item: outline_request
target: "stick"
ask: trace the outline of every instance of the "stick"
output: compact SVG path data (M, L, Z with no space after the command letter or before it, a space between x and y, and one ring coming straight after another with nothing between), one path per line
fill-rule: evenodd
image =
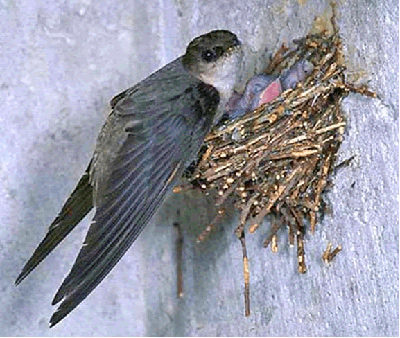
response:
M245 285L244 283L245 288L244 292L245 308L245 315L246 317L250 316L250 286L249 284L250 280L249 263L247 255L247 251L245 241L245 235L243 230L240 238L241 246L242 244L243 262L244 279Z
M173 223L174 226L177 230L176 248L177 272L177 296L178 298L182 298L184 294L183 289L183 274L182 270L183 244L183 236L179 221Z

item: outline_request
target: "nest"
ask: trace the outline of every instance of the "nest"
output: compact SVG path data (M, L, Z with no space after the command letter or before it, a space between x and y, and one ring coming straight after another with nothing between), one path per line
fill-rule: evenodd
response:
M199 237L200 242L206 238L224 213L224 206L227 201L233 201L234 205L240 212L240 221L235 233L242 243L245 286L245 314L250 315L249 288L249 268L244 235L248 232L253 233L262 225L269 226L269 234L264 243L265 247L271 246L272 251L277 251L277 231L283 227L288 228L288 240L291 245L297 245L298 270L301 274L306 272L304 253L304 237L307 229L314 231L322 211L323 201L322 197L334 170L338 150L342 141L346 126L346 118L341 108L341 100L351 92L355 92L374 97L376 96L365 87L357 88L346 82L341 42L333 15L332 19L333 33L311 34L302 39L294 41L294 48L289 49L283 45L274 56L266 72L270 74L279 74L290 67L299 60L307 60L314 65L314 69L308 77L294 89L290 89L281 94L277 99L232 122L225 123L212 131L205 139L205 144L196 166L189 179L193 185L208 193L214 189L217 193L216 204L219 208L217 216ZM325 261L330 261L340 250L340 246L331 253L329 245L323 256ZM267 215L270 220L269 225L263 221Z

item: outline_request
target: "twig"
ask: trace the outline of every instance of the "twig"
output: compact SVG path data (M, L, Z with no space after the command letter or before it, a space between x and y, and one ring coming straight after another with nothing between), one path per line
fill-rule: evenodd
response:
M197 242L201 242L205 240L208 237L212 230L214 230L216 226L216 224L218 224L224 215L225 214L225 210L222 208L220 208L217 212L217 214L212 221L202 232L197 238Z
M177 271L177 296L178 298L182 298L184 294L183 289L183 271L182 267L183 263L182 256L183 258L183 236L181 227L179 222L174 222L173 224L174 226L177 230L176 249Z
M340 245L336 247L333 251L331 251L332 247L332 243L330 242L329 241L327 247L322 256L323 261L327 264L329 264L333 259L342 249L342 248Z
M245 317L250 316L250 278L249 263L247 255L247 252L245 240L245 235L243 230L242 233L240 237L240 241L242 246L243 261L244 283L244 290L245 312Z

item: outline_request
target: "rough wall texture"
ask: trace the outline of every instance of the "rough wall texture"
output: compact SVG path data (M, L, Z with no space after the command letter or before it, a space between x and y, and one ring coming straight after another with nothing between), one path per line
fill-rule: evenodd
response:
M0 5L0 183L0 335L88 336L107 335L399 335L398 274L398 7L397 1L338 1L339 23L349 67L349 75L369 84L379 95L379 99L369 99L352 94L343 105L349 116L349 124L340 155L341 160L356 155L350 167L338 173L328 197L334 212L326 216L314 235L306 238L308 274L298 275L294 250L286 247L282 236L281 250L276 254L261 248L262 236L258 233L248 239L251 262L252 315L248 318L243 317L242 272L240 245L233 233L236 215L232 213L213 237L201 245L194 244L195 237L212 217L212 203L193 193L169 198L136 243L102 284L58 326L50 330L47 323L53 309L50 305L54 293L71 266L82 242L88 223L88 218L17 289L13 283L22 266L44 235L48 226L87 165L99 129L106 115L108 101L114 94L138 81L183 52L186 45L193 37L216 28L230 29L250 45L247 67L249 73L262 66L257 57L274 51L280 43L306 35L315 16L324 12L329 1L308 0L188 1L179 0L137 1L46 0L40 1L1 0ZM171 225L175 219L184 225L184 275L185 297L181 300L176 299L174 229ZM321 255L328 241L343 245L343 250L329 267L322 264Z

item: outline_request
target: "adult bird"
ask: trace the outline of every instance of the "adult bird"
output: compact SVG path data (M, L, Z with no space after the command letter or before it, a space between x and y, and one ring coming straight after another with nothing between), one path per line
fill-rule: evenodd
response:
M191 40L184 55L171 62L139 83L114 97L111 101L111 111L99 134L93 157L78 184L51 225L45 237L26 264L15 282L20 283L68 234L87 214L94 207L95 214L75 263L54 297L52 305L62 302L51 318L49 326L54 326L84 300L112 269L136 239L162 202L168 191L174 186L186 167L195 159L206 135L214 124L218 122L233 91L242 58L241 44L236 35L226 30L215 30Z

